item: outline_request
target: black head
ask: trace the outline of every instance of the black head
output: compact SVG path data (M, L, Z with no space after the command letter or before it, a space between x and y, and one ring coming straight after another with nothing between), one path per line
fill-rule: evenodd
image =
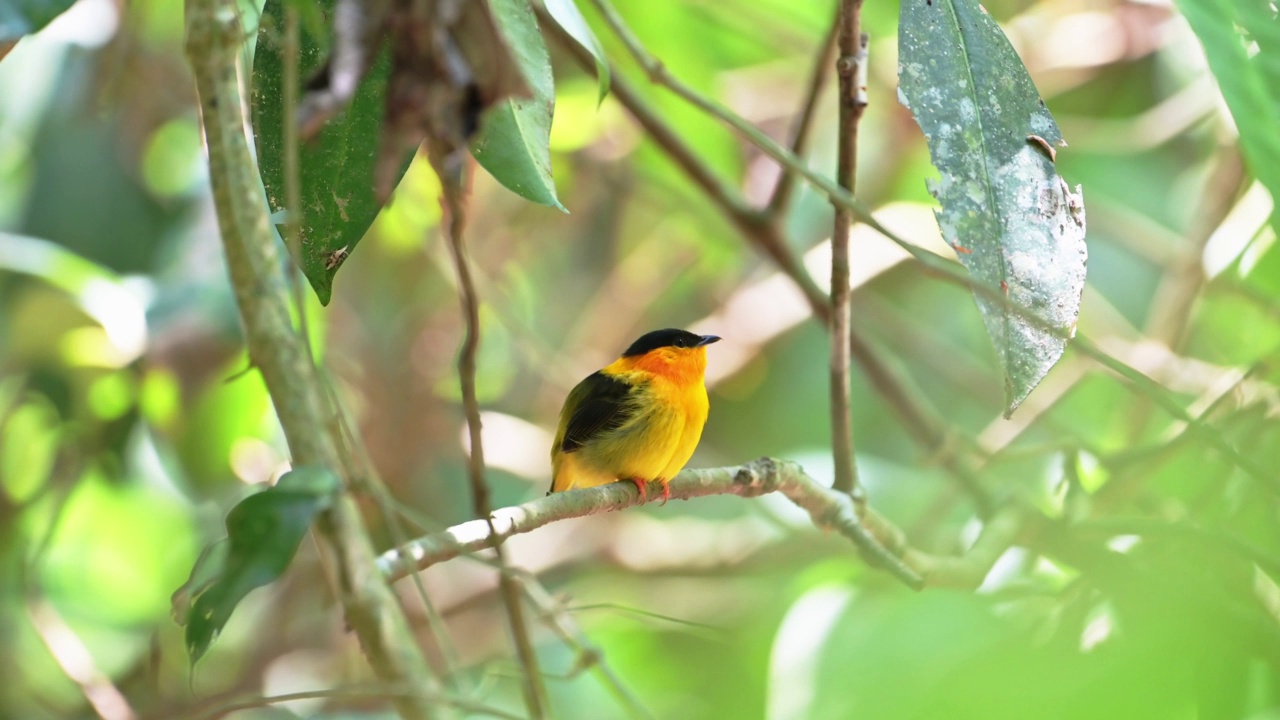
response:
M660 348L668 347L681 348L693 348L708 345L721 339L713 335L697 335L684 330L668 328L649 332L639 338L623 353L623 357L639 356Z

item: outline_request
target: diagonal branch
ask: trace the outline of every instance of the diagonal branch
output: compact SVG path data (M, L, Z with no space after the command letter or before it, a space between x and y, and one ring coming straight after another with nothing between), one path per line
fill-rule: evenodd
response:
M816 55L805 97L792 134L791 149L796 156L803 156L808 146L808 141L821 90L825 84L832 65L832 56L835 49L840 23L838 17L826 35ZM796 174L784 171L780 173L776 184L767 204L766 213L775 218L781 216L786 210L796 184Z

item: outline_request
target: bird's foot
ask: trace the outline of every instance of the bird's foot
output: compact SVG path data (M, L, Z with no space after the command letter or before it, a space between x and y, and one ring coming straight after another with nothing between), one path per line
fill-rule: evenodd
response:
M664 506L670 498L671 494L669 483L668 481L660 480L660 482L662 489L662 501L661 505Z
M647 484L645 480L635 477L626 478L626 480L635 484L639 493L641 503L647 503L648 500L647 495Z

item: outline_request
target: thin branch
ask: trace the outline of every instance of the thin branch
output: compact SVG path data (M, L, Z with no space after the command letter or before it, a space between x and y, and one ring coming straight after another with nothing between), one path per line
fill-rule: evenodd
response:
M919 575L898 558L903 546L900 531L878 516L864 524L874 513L868 507L862 515L847 494L833 491L807 475L797 463L764 458L739 467L681 471L670 483L672 500L729 494L750 498L778 491L809 513L816 525L834 530L847 537L873 562L883 567L912 588L922 587ZM474 520L416 540L408 546L387 551L379 560L379 567L388 579L395 580L454 557L495 546L513 535L526 533L555 521L619 510L641 504L638 495L623 482L557 493L516 506L497 510L491 514L493 531L485 520ZM888 543L869 532L872 523L889 537Z
M27 603L27 613L33 628L55 663L68 679L77 686L96 715L103 720L133 720L138 716L124 694L98 666L88 648L72 628L47 600L32 600Z
M287 294L283 286L277 249L273 240L254 162L244 135L244 118L235 62L244 32L234 0L187 0L186 52L195 76L208 151L210 180L224 249L252 363L260 369L284 431L295 466L314 465L340 470L335 442L323 425L326 408L310 355L292 325ZM345 492L320 519L317 528L336 558L342 602L348 625L355 631L376 674L386 683L411 686L431 693L438 686L411 634L408 623L388 584L375 571L373 548L355 504ZM433 716L432 706L420 696L396 698L398 712L413 720Z
M853 219L848 209L836 205L832 238L831 280L831 316L829 322L830 350L829 367L832 450L835 470L833 488L859 498L852 424L850 376L851 305L849 241ZM866 55L867 39L860 29L861 0L840 0L837 19L839 56L836 62L839 87L838 141L836 179L851 195L855 192L856 183L858 126L867 103L866 88Z
M496 536L491 513L490 493L486 479L480 410L476 390L476 372L480 333L479 305L463 241L465 220L461 181L461 168L453 169L461 161L447 156L429 140L429 155L440 176L444 208L447 214L447 230L450 252L458 279L459 297L465 320L465 336L458 356L457 367L470 441L468 468L475 515L488 524L491 536ZM499 587L522 674L526 704L530 714L536 720L546 717L547 702L536 655L525 620L518 581L508 571L505 553L500 543L494 546L500 567Z
M792 134L791 151L798 156L803 156L807 148L808 141L821 90L825 85L830 70L840 22L838 16L828 31L815 57L805 97ZM779 218L786 211L795 187L796 174L783 171L779 176L766 207L766 213L773 218Z

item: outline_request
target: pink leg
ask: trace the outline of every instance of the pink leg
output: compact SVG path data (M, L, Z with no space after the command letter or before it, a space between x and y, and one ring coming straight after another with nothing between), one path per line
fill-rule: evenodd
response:
M670 497L671 493L668 480L660 479L657 482L661 483L662 491L662 504L664 507Z

